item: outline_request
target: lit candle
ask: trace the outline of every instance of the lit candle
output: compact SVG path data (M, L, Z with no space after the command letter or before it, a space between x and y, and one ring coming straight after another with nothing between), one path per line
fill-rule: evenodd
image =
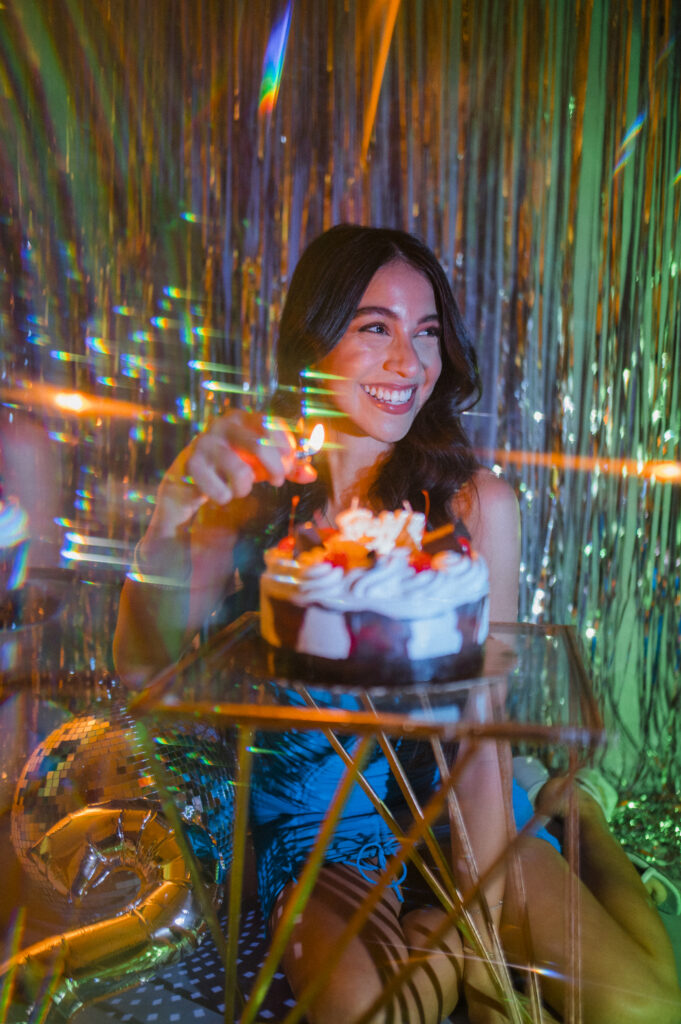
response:
M295 518L295 513L300 500L300 495L293 495L291 502L291 506L289 518L289 525L288 538L292 547L294 540Z

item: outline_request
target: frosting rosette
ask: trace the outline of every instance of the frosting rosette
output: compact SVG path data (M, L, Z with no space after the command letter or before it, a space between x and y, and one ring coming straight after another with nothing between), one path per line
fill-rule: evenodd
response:
M427 618L441 614L442 606L456 604L464 593L472 602L488 594L488 574L486 562L476 553L447 550L431 555L422 549L425 521L424 515L406 509L374 515L367 509L354 507L338 516L339 530L329 534L319 544L300 551L294 538L288 537L276 547L265 552L267 573L273 592L297 604L317 603L338 611L372 611L398 619Z

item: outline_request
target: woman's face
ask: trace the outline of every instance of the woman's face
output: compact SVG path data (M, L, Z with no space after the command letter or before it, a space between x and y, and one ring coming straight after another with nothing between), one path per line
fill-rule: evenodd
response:
M345 416L340 428L347 433L365 435L390 445L405 436L419 411L430 395L441 371L440 339L441 327L432 286L428 278L407 263L397 260L381 267L372 278L346 331L334 348L317 365L316 369L334 376L324 382L336 406Z

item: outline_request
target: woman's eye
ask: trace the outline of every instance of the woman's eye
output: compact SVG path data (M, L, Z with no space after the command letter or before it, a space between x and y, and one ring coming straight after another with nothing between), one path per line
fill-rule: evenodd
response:
M376 333L385 333L387 329L384 323L378 322L370 323L361 326L359 330L363 332Z
M439 325L433 325L424 328L418 332L417 337L425 337L429 338L440 339L442 333Z

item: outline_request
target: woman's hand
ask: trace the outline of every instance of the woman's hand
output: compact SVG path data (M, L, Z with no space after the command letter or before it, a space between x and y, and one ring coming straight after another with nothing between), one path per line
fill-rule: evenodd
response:
M281 486L286 478L302 484L315 480L316 472L308 461L296 458L296 440L283 419L237 410L232 410L216 419L178 455L165 475L159 489L156 506L150 529L156 537L172 537L192 520L201 506L208 501L223 506L235 499L247 497L256 482L268 481L275 486Z
M136 574L125 579L114 643L114 660L120 677L129 685L139 689L160 669L176 659L219 602L233 573L233 547L241 525L253 511L247 503L235 504L230 515L222 510L233 501L246 498L256 482L267 481L278 487L287 479L302 483L314 481L316 473L308 461L296 458L296 440L283 420L236 410L217 418L177 456L161 482L152 520L136 551Z

